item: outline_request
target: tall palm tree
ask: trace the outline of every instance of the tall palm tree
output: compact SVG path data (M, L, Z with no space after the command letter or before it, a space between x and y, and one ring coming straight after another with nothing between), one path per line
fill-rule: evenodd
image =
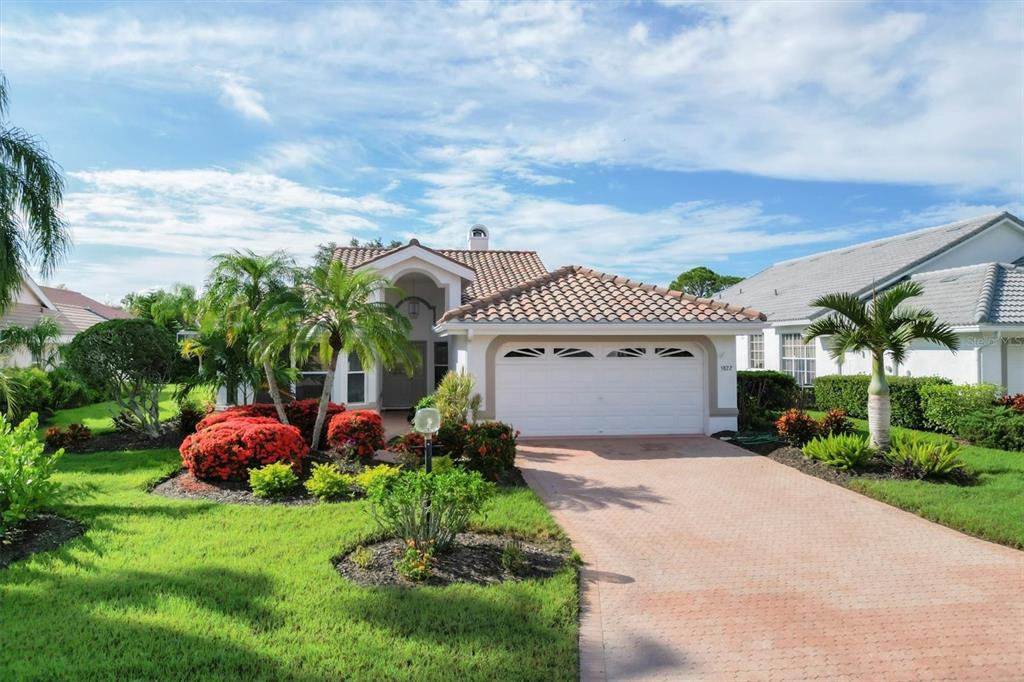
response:
M411 374L421 361L408 337L412 323L393 305L385 302L385 292L394 290L388 279L370 270L351 271L338 261L317 263L305 272L301 282L302 302L301 314L296 315L295 329L297 350L304 358L317 348L320 361L326 364L327 369L312 440L313 445L319 442L340 354L356 354L365 368L379 363L388 370L400 369Z
M45 316L29 327L10 326L0 332L0 349L7 351L23 347L29 350L33 366L40 369L55 365L56 353L52 351L63 334L59 324L53 319Z
M242 344L253 359L263 366L269 391L281 423L288 423L278 380L277 358L282 348L276 345L277 355L269 352L267 336L261 333L261 328L267 321L269 311L275 307L279 298L289 294L295 273L295 264L291 257L280 251L261 256L249 250L236 251L213 256L214 266L207 280L207 291L202 304L204 323L224 326L228 345Z
M58 211L62 197L63 181L56 164L48 155L38 139L19 128L10 126L7 122L8 99L6 78L0 73L0 313L7 309L21 285L22 273L31 257L36 257L43 276L50 274L70 245L69 233Z
M824 295L813 301L811 305L833 311L829 315L811 324L805 331L804 344L820 337L829 337L829 352L833 359L840 360L847 352L868 351L872 358L872 370L868 393L868 415L870 439L873 446L887 451L890 441L891 411L889 389L885 374L884 358L887 352L896 364L904 362L910 343L916 340L925 340L939 344L955 352L958 348L958 337L947 324L938 322L930 311L903 307L906 301L923 293L923 289L918 282L904 281L876 295L868 303L852 293L837 293Z

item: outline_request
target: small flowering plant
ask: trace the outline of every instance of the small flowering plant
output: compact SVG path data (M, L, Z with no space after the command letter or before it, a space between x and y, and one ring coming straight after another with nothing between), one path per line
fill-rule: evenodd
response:
M499 480L513 468L516 451L516 443L519 433L511 426L499 421L485 421L465 425L465 442L463 452L463 459L468 469L479 471L488 480Z
M374 455L376 451L385 448L383 423L379 413L371 410L357 410L339 413L331 419L327 433L327 439L332 448L349 450L363 461L369 461Z

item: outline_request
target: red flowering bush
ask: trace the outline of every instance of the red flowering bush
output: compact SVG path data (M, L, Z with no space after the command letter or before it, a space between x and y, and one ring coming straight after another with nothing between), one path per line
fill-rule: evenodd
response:
M995 399L996 406L997 405L1009 408L1018 413L1024 413L1024 393L1018 393L1020 394L1001 396Z
M300 472L303 459L307 456L309 449L298 429L293 426L281 424L274 419L265 417L251 416L216 422L187 437L179 447L183 465L195 478L209 478L246 480L249 469L277 462L289 463L296 474Z
M270 403L255 403L248 405L233 406L221 412L209 414L197 424L197 431L213 425L240 417L265 417L277 420L276 407ZM299 429L307 443L311 442L319 404L319 399L304 399L285 404L285 410L289 423ZM318 450L327 448L327 426L334 416L344 411L346 407L342 404L328 403L324 428Z
M831 436L846 435L852 433L854 426L851 420L847 416L846 410L838 409L833 409L826 413L821 419L819 423L819 431L822 436Z
M351 448L358 457L363 460L370 460L376 451L385 447L383 423L380 414L371 410L357 410L342 412L335 415L330 422L327 435L328 443L334 448L340 449Z
M793 408L783 413L775 423L779 438L794 447L803 447L819 433L819 425L814 419L799 409Z
M479 471L486 479L499 480L513 468L516 451L516 440L519 434L509 425L499 421L483 421L463 426L464 434L463 463L469 469Z
M209 414L198 422L196 426L196 431L202 431L210 426L239 418L260 417L270 418L276 420L276 410L272 404L255 403L257 404L234 406L220 412L214 412Z

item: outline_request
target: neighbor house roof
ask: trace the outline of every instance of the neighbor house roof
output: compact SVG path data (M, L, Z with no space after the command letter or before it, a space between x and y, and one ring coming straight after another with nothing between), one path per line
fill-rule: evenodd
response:
M773 321L807 319L822 313L810 305L811 301L826 293L841 292L870 293L872 287L892 281L940 253L970 238L1005 218L1024 226L1014 215L1001 212L921 230L778 263L720 292L720 298L760 309Z
M30 327L44 317L49 317L57 321L64 335L73 336L96 324L111 319L133 317L130 313L120 308L106 305L77 292L61 288L36 286L40 290L47 301L39 304L16 303L6 310L0 319L0 328L14 325L24 327ZM56 308L51 308L46 305L51 304Z
M971 326L979 324L1024 324L1024 269L1008 263L984 263L975 265L916 274L910 278L923 286L924 294L907 302L908 306L933 312L937 319L954 326Z
M441 319L441 323L454 321L467 322L738 322L763 320L764 316L754 310L712 300L692 297L678 292L577 266L567 266L557 270L482 297L447 312Z
M111 319L125 319L133 317L128 311L122 308L108 305L90 298L79 292L57 287L51 287L41 286L40 288L45 294L59 309L67 314L81 314L76 311L80 309L93 317L101 318L97 321L103 321Z
M56 321L60 327L63 334L71 336L76 333L74 327L64 315L59 312L40 305L16 302L9 307L0 318L0 329L13 326L24 327L30 327L44 318L50 318Z
M417 243L420 247L472 269L476 277L463 292L463 301L470 301L482 297L524 281L544 275L548 272L535 251L469 250L430 249ZM335 257L347 267L353 269L369 263L398 250L408 248L411 244L392 249L368 247L341 247L335 250Z

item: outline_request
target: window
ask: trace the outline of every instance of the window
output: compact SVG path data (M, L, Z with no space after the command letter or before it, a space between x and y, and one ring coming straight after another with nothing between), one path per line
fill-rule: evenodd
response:
M672 358L691 358L695 356L689 351L678 348L655 348L655 354L657 357Z
M326 371L319 359L318 349L314 349L310 354L301 369L294 390L296 399L318 398L322 395L324 383L326 379Z
M507 358L531 358L544 356L544 348L521 348L509 351L503 356Z
M351 353L349 356L347 382L347 399L348 403L362 403L366 401L365 378L365 372L357 354Z
M647 348L637 347L631 348L623 348L611 351L607 357L614 358L633 358L646 356L647 352Z
M782 350L781 359L781 369L795 378L800 386L812 386L815 378L815 347L813 343L804 344L800 334L782 334L781 339Z
M434 379L435 389L442 379L449 372L449 365L448 342L436 342L433 344L434 362Z
M594 358L593 354L589 351L577 348L554 348L553 350L555 357L566 358Z
M748 344L748 365L749 369L765 369L764 358L764 338L763 334L755 334L747 336Z

